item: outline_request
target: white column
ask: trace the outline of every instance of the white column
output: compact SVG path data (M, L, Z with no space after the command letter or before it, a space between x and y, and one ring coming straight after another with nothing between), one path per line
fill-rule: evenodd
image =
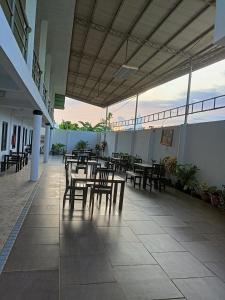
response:
M49 153L51 151L52 147L52 139L53 131L53 127L50 128L50 132L49 145Z
M189 111L190 95L191 87L192 71L192 58L190 58L190 65L189 74L188 81L187 96L186 101L185 116L184 124L187 124Z
M52 59L50 54L47 54L46 58L45 69L45 80L44 78L46 88L48 92L49 97L50 95L50 85L51 69Z
M29 25L29 26L31 30L28 36L28 40L27 59L27 64L30 71L30 73L32 73L33 61L34 44L35 34L36 13L37 4L37 0L28 0L30 1L26 1L26 13Z
M50 123L46 123L45 126L46 126L45 129L45 133L44 148L44 163L47 163L48 162L49 154L50 137Z
M150 131L149 141L148 152L148 162L151 163L152 163L152 160L154 160L154 155L155 139L155 130L153 127Z
M185 164L186 162L186 146L188 134L188 124L184 124L180 126L179 139L178 149L177 154L177 160L179 164Z
M45 71L46 53L47 38L48 26L48 22L44 20L42 21L41 22L40 38L39 51L39 60L40 68L42 72L41 77L40 87L41 95L43 91L43 87L45 76Z
M131 145L131 149L130 154L133 155L134 155L135 142L136 138L136 132L137 118L138 102L138 93L136 96L135 114L134 121L134 129L132 135Z
M40 138L41 132L42 116L42 112L38 110L35 110L33 113L33 134L32 149L31 168L31 172L30 177L31 181L37 181L39 177L39 171L38 173L39 168L40 152Z

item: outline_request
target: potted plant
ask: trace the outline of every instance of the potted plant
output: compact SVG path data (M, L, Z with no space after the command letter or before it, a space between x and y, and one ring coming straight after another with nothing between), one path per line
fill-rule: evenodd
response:
M220 190L215 186L211 186L209 189L210 198L212 206L216 206L215 207L219 206L222 194L222 191Z
M52 155L58 155L63 154L65 145L60 143L55 143L57 144L53 144L52 147L51 151Z
M210 189L209 185L205 182L201 183L199 185L199 193L201 197L202 200L206 202L210 202Z
M177 184L175 185L179 188L177 189L181 189L184 191L188 193L192 193L197 191L198 189L198 181L196 177L198 170L197 166L191 164L188 164L184 165L177 165L176 170L176 176L178 180Z
M80 140L75 146L75 150L83 150L87 148L88 146L88 141Z

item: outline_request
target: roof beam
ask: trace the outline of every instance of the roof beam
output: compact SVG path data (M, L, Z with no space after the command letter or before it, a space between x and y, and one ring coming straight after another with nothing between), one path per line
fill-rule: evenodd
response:
M155 32L166 20L174 11L182 2L184 0L177 0L175 4L171 8L155 26L146 37L146 40L150 40L150 39ZM140 14L139 18L137 18L133 26L132 26L128 32L127 36L130 34L131 34L134 28L141 18L143 14L145 12L142 12L142 14ZM142 49L143 45L140 45L137 50L134 51L129 58L125 63L127 64L128 60L129 61ZM120 50L124 43L127 39L128 38L126 36L118 48L112 58L112 62ZM105 69L102 73L99 79L101 79L107 68L105 68ZM112 80L110 82L113 80L113 77Z
M174 34L169 38L167 40L164 44L166 44L170 43L173 39L177 37L177 35L181 33L184 30L196 19L207 10L210 6L208 3L206 6L205 6L201 9L189 20ZM143 80L158 69L160 67L166 63L167 63L177 55L174 54L168 59L164 62L162 63L150 72L145 75L136 82L133 86L133 87L137 85L139 82ZM142 67L154 57L159 52L158 50L152 54L145 62L141 64L140 68ZM199 36L198 35L197 40L201 39L201 38L214 28L214 26L211 26L210 28L205 31ZM183 51L196 41L196 37L194 40L190 42L185 46L181 49ZM118 88L127 81L125 80L120 83L120 85L116 88ZM103 89L104 90L105 90L107 86ZM113 89L112 94L114 91ZM129 62L130 58L128 61Z
M91 12L90 16L88 20L88 22L91 22L93 18L94 14L97 4L97 0L94 0L91 10ZM85 47L86 43L89 32L90 27L87 27L86 29L86 33L84 38L83 40L82 47L82 51L81 51L83 54ZM76 69L78 69L75 71L79 72L80 68L80 66L82 58L80 58L79 62ZM75 87L76 81L75 79L74 85Z
M104 45L110 31L120 11L125 1L126 0L121 0L116 10L115 11L107 30L105 31L105 35L102 41L98 51L96 55L97 59ZM93 61L89 70L89 73L90 75L92 71L96 61ZM84 88L88 80L88 77L83 86L83 88ZM80 93L82 93L82 89ZM90 24L86 25L89 26L89 25Z

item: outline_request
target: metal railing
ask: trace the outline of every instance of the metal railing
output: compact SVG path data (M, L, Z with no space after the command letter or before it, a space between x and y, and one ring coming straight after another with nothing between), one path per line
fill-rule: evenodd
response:
M34 81L39 90L40 90L40 86L41 78L42 70L41 72L40 66L38 61L37 56L35 52L33 52L33 59L32 76Z
M44 83L43 82L42 91L42 98L45 104L47 105L47 90Z
M219 109L225 108L225 95L222 95L218 96L199 101L191 103L186 108L186 105L181 106L155 113L139 117L136 120L136 125L138 124L142 124L159 121L167 119L185 116L185 112L187 108L187 111L188 115L190 115L198 113L211 111ZM130 119L122 121L114 122L110 124L112 129L116 128L121 127L131 126L135 124L135 118L131 119Z
M26 59L27 55L28 37L30 30L30 28L27 19L24 6L23 5L21 0L0 0L0 3L7 19L10 26L20 49L25 59Z

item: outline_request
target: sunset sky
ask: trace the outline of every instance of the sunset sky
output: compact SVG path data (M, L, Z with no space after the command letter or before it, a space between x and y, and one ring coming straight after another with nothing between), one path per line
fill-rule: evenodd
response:
M186 75L150 90L140 95L139 96L138 116L146 115L185 104L187 90L188 76ZM218 95L225 94L225 60L222 61L197 71L193 72L191 90L191 102L206 99ZM84 121L88 121L94 124L105 118L105 109L83 103L66 97L65 110L55 110L55 119L56 123L60 123L63 120L69 120L73 122ZM109 111L113 113L113 121L129 119L134 117L135 105L135 97L109 107ZM225 119L225 109L221 109L213 112L197 114L189 117L189 122L198 122L214 120ZM183 122L183 118L184 117L161 121L155 124L148 123L148 126L152 125L163 126L181 123ZM223 100L225 106L225 97Z

